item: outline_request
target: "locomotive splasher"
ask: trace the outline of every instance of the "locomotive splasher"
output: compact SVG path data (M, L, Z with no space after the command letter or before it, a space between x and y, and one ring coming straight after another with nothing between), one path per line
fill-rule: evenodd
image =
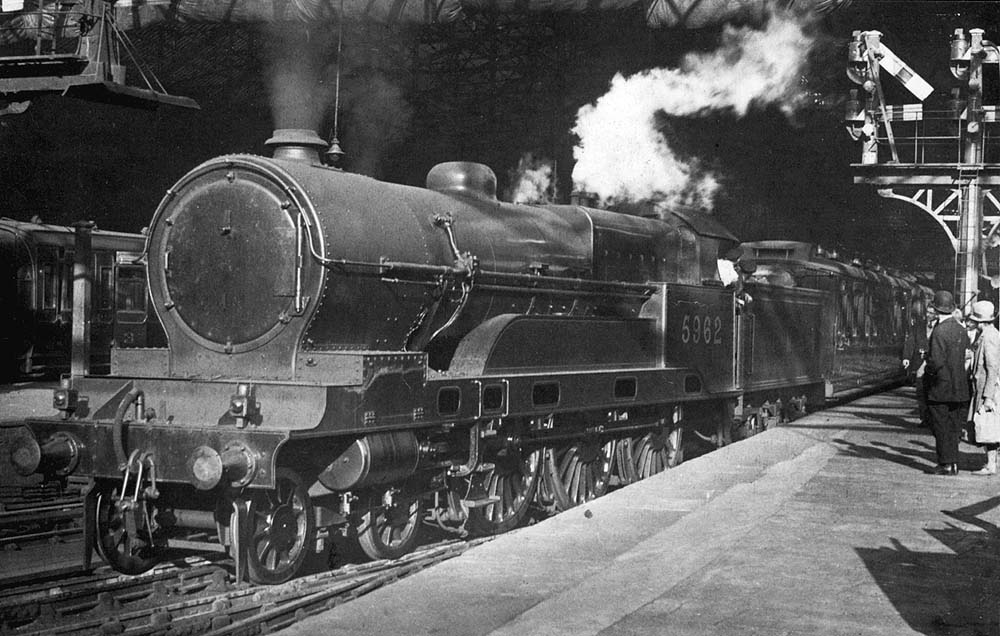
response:
M147 246L151 298L170 341L167 349L114 349L112 377L69 377L53 402L62 417L30 419L12 447L11 460L19 472L92 478L90 538L104 559L123 572L139 572L154 565L165 546L191 547L193 535L210 533L254 581L277 582L293 576L319 537L334 529L355 540L373 558L395 557L411 549L427 519L451 530L503 531L519 524L532 504L561 510L602 494L613 478L624 484L679 462L681 428L706 420L721 443L730 439L733 424L761 427L784 413L777 398L822 397L826 343L834 340L825 312L834 301L825 291L760 286L751 307L738 312L734 295L716 279L716 261L736 240L710 221L671 211L650 219L570 205L537 207L499 203L494 173L481 164L443 163L430 171L425 189L383 183L320 165L317 151L324 143L310 131L277 131L274 158L228 155L203 163L173 186L154 215ZM759 336L781 339L782 365L763 365L754 351L774 349Z

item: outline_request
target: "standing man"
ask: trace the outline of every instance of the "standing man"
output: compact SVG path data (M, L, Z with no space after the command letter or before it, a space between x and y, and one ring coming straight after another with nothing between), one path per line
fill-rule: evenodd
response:
M931 428L930 416L927 406L927 384L925 375L926 359L929 347L930 336L937 320L937 313L929 303L923 309L917 304L914 308L914 317L904 343L902 366L914 383L920 421L920 427ZM924 315L920 320L921 311Z
M950 292L941 290L935 293L932 306L939 316L938 322L931 334L925 372L927 379L927 401L933 433L935 437L938 465L932 472L939 475L958 475L957 467L960 432L965 423L969 399L969 383L965 363L970 343L965 327L957 321L953 314L955 307L953 296Z

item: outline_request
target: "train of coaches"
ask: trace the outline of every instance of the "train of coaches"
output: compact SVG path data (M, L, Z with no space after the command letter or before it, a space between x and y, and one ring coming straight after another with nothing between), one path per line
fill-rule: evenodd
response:
M307 131L278 131L271 141L275 156L225 155L194 168L171 189L152 219L147 236L101 251L95 233L92 320L111 316L109 371L64 377L54 397L55 416L31 418L5 429L11 467L23 476L86 477L88 543L119 572L137 573L151 568L173 548L223 550L233 555L239 575L268 584L290 579L333 533L353 542L372 558L395 558L413 549L427 523L455 533L506 531L522 522L531 508L560 511L681 462L685 431L723 445L815 408L837 392L899 380L901 349L914 316L922 316L927 288L910 275L843 263L804 243L781 241L743 243L708 217L653 206L631 215L576 205L519 206L497 201L494 173L480 164L449 162L429 171L426 189L388 184L321 165L319 138ZM56 241L37 225L21 229L12 258L16 296L34 327L68 321L62 271L73 245ZM734 286L721 281L718 262L735 248L754 263ZM142 319L166 332L163 341L126 342L119 328ZM144 270L133 270L144 249L149 294L136 292ZM21 366L41 349L37 341L16 351Z

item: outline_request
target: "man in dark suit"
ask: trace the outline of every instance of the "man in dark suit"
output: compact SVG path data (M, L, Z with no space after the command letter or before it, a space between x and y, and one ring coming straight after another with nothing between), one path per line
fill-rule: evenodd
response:
M960 432L965 423L970 395L968 375L966 367L966 353L971 345L965 328L954 316L955 305L953 295L946 291L937 291L931 306L939 315L939 319L931 334L925 372L927 379L927 400L933 433L935 437L938 466L931 472L941 475L957 475L958 448Z
M937 312L928 304L922 308L923 301L914 305L913 317L904 342L902 365L908 376L908 380L914 384L921 427L931 428L930 417L926 400L927 385L925 373L926 364L925 360L928 352L930 335L937 321Z

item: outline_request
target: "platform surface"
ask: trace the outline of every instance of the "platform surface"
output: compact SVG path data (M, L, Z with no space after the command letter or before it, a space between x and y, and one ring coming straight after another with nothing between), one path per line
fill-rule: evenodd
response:
M963 443L960 477L942 477L926 473L934 464L933 436L917 425L912 391L905 388L814 414L688 462L676 468L534 525L503 535L458 557L280 631L287 635L432 634L436 636L508 635L625 636L662 635L899 635L904 634L997 635L1000 616L1000 477L978 477L968 473L982 464L983 452Z

